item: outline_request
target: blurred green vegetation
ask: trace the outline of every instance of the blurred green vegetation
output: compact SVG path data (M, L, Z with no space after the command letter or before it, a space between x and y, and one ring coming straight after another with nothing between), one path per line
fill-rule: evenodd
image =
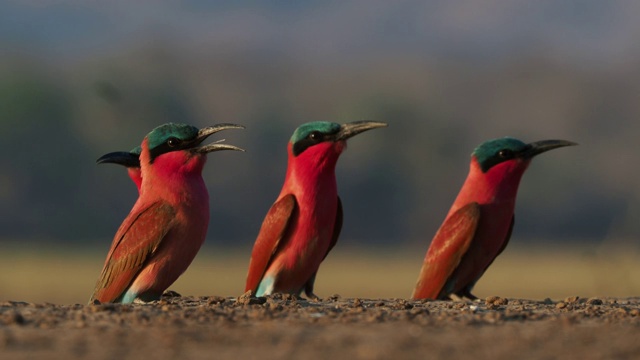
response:
M296 63L246 62L214 55L195 58L164 48L140 48L134 52L71 66L58 66L30 58L8 58L0 68L0 126L6 150L0 157L1 238L83 242L104 238L113 233L135 200L135 190L121 167L95 165L94 159L107 152L134 148L151 128L166 122L186 122L201 126L221 122L246 124L247 131L223 133L230 143L247 148L247 154L220 153L212 155L204 175L210 189L212 208L210 237L217 243L247 245L252 242L263 216L278 192L286 169L286 143L297 124L313 120L347 121L369 119L388 121L391 127L355 137L338 165L338 182L346 213L345 237L377 244L428 242L466 176L470 151L485 139L509 135L528 141L550 138L564 138L579 142L580 146L547 154L535 160L523 182L519 199L516 238L579 239L599 240L635 236L640 232L633 220L637 206L637 168L631 166L639 130L636 94L640 93L640 80L635 66L628 69L581 71L534 57L518 58L507 64L483 65L460 63L421 64L415 59L389 59L373 66L357 67L341 64L303 71Z
M300 6L241 4L206 6L197 1L175 8L162 1L149 12L122 4L77 6L66 3L40 7L16 2L0 4L0 47L5 50L0 59L0 135L5 149L0 155L0 241L106 245L138 195L122 168L109 165L96 166L94 160L106 152L133 149L152 128L166 122L185 122L200 126L223 122L243 123L248 129L221 134L231 143L246 148L248 152L211 154L204 176L210 191L212 212L208 244L247 247L252 244L263 217L280 190L286 166L286 143L297 125L312 120L350 121L366 119L386 121L391 126L353 138L338 165L338 184L345 211L343 238L352 244L427 247L466 176L470 151L487 139L510 135L526 141L560 138L578 142L581 146L559 150L537 158L524 178L519 196L513 244L543 238L549 242L624 243L637 249L640 232L640 172L636 166L640 131L640 52L614 50L637 42L621 36L619 25L606 32L607 19L599 19L603 11L635 31L628 4L588 2L579 10L543 1L532 12L529 5L497 6L468 18L476 3L416 4L377 1L363 13L358 6L339 3L323 5L304 1ZM130 17L118 16L125 9Z

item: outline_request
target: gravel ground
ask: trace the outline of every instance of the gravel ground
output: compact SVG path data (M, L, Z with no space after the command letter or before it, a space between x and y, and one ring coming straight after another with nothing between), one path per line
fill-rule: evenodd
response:
M208 297L182 297L176 294L166 294L160 301L137 305L104 304L86 305L62 305L9 302L0 303L0 359L121 359L150 357L156 359L292 358L313 359L385 359L412 358L447 359L469 357L476 359L627 359L640 358L640 298L568 298L561 301L538 301L492 297L473 302L427 301L410 301L402 299L349 299L335 295L322 300L310 301L286 295L276 295L265 298L254 298L246 294L238 298Z

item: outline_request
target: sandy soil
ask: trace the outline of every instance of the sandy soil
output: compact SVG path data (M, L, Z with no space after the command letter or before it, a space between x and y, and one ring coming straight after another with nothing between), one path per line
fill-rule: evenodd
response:
M317 302L280 295L264 298L181 297L168 295L156 302L140 305L99 304L93 305L61 305L14 302L0 303L0 359L42 359L46 358L121 359L137 358L170 359L178 358L211 359L233 358L370 359L425 358L524 359L625 359L640 358L640 298L621 298L588 299L573 297L558 301L537 301L492 297L474 302L412 301L400 299L346 299L336 295Z

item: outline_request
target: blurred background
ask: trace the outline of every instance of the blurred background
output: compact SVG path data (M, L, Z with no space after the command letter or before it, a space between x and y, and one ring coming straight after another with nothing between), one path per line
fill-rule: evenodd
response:
M430 240L446 214L466 176L470 152L484 140L510 135L527 142L545 139L568 139L581 144L537 157L522 181L517 206L516 225L510 245L475 288L479 296L495 295L538 298L570 296L636 296L640 294L640 169L638 163L640 128L640 3L620 0L553 1L549 0L361 1L147 1L7 0L0 2L0 135L4 150L0 154L0 299L68 303L87 301L115 232L138 196L123 167L94 164L103 153L134 148L152 128L170 121L203 126L223 122L243 123L248 129L222 133L229 143L246 148L248 153L221 152L211 155L203 174L211 195L211 223L203 251L173 289L188 295L237 295L242 292L250 250L264 215L280 191L286 166L286 144L297 125L314 119L341 122L368 119L388 122L390 126L353 138L338 164L337 175L346 218L340 241L319 272L317 284L318 295L409 297Z

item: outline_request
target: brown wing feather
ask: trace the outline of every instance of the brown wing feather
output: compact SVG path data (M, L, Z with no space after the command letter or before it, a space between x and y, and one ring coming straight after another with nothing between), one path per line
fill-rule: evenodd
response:
M256 291L266 271L274 256L277 252L280 241L285 234L292 217L297 210L297 202L294 195L290 194L285 196L272 205L263 222L260 231L253 248L246 282L245 291Z
M474 236L480 219L480 206L474 202L463 207L447 218L434 237L425 258L412 298L415 299L436 299L446 282L458 265L469 247Z
M95 289L90 301L96 299L102 302L112 302L118 299L127 288L141 269L145 262L158 246L170 228L172 220L175 215L175 210L166 202L156 202L135 213L131 213L125 220L116 234L101 274L96 284Z

